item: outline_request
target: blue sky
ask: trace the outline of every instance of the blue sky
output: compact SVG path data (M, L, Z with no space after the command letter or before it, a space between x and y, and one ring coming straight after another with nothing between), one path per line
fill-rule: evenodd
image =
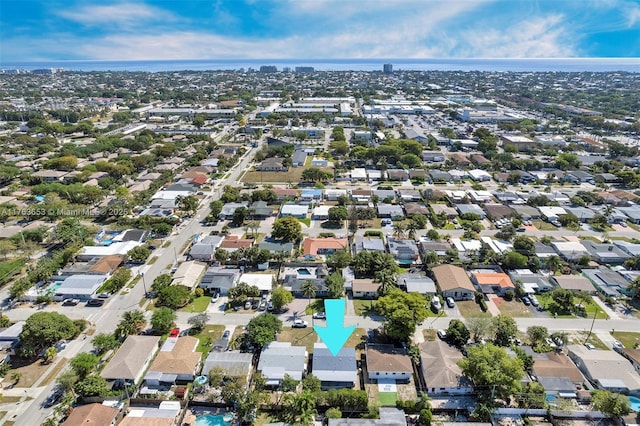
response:
M640 57L640 0L183 0L125 1L67 0L0 0L0 63L57 60L151 60L155 59L334 58L541 58L564 57Z

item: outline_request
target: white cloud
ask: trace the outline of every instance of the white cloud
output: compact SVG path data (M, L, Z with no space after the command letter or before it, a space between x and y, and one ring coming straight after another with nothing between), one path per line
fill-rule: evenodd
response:
M170 21L175 19L176 17L168 11L141 3L128 3L124 2L110 5L87 5L77 8L66 10L57 11L56 14L62 17L88 26L97 25L110 24L116 27L127 26L133 24L140 24L140 21Z
M562 15L553 15L549 16L533 18L507 26L502 29L478 29L462 32L460 36L460 43L456 50L463 57L516 58L572 57L577 55L576 40L567 32Z

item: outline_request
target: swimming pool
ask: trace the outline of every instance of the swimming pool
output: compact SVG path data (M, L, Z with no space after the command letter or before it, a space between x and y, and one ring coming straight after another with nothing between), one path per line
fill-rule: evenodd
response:
M629 396L630 403L630 407L632 410L636 412L640 412L640 398L632 396Z
M230 413L223 415L216 415L206 414L196 417L196 426L226 426L230 422L233 417Z

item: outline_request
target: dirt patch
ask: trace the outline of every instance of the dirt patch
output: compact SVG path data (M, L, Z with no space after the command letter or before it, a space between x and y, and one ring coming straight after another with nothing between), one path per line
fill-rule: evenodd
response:
M51 366L51 364L42 364L41 359L36 357L30 358L12 357L11 363L13 368L8 373L6 376L10 384L14 382L11 378L13 373L19 373L20 377L19 381L13 387L20 387L29 388L41 377L42 377Z

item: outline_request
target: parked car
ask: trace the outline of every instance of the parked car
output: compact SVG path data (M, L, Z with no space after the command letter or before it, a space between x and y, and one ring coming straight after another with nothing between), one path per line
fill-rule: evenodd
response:
M441 340L445 340L447 336L445 331L441 329L437 330L437 335Z
M212 296L211 301L211 303L214 303L218 301L219 299L219 293L215 292Z
M438 312L442 307L440 300L438 296L435 296L432 298L431 305L436 312Z
M180 333L180 328L174 328L170 331L169 336L170 337L179 337Z
M79 304L79 299L65 299L62 301L62 305L65 306L74 306Z
M52 394L43 402L43 407L45 408L49 408L57 404L62 398L64 394L64 392L62 388L56 388Z
M326 313L324 312L316 312L313 314L313 318L316 319L326 319Z
M540 305L538 300L537 299L534 295L530 295L529 297L531 304L535 307L539 306Z
M101 293L97 295L98 298L103 299L108 299L110 297L110 293Z
M230 331L229 330L225 330L222 336L223 339L228 339L230 335Z
M528 296L523 296L521 300L525 306L530 306L531 304L531 302Z
M87 301L86 306L93 307L100 307L104 305L104 299L91 299Z
M593 344L589 343L585 343L584 345L587 349L591 350L595 350L596 348Z
M267 303L264 301L262 301L259 306L258 310L261 311L265 311L267 307Z
M449 308L454 308L455 304L455 302L453 298L451 297L447 297L446 299L446 303Z
M255 310L257 310L259 306L260 302L258 300L254 300L256 301L251 302L251 308Z
M625 347L621 342L616 340L616 341L613 342L613 345L614 349L623 349Z
M292 328L305 328L308 326L308 322L300 319L295 319L292 325Z
M267 306L267 311L273 311L274 307L273 309L273 303L271 302L269 302Z
M247 310L251 309L252 303L250 301L246 301L244 305L244 309Z

